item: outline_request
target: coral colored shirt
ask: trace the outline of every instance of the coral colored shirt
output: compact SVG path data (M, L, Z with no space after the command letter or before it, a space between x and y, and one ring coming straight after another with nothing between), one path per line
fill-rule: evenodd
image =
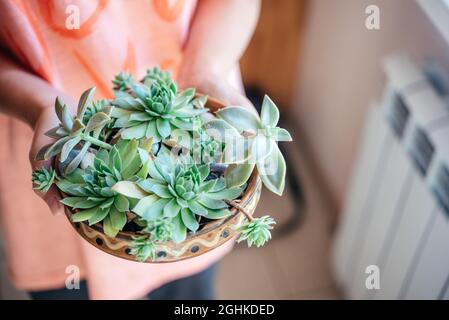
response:
M85 89L94 85L97 89L97 97L112 97L111 80L120 70L126 70L141 78L148 67L158 65L175 73L182 57L182 47L187 37L191 20L196 4L196 0L73 0L69 1L43 0L1 0L0 5L0 45L5 48L27 68L77 99ZM0 115L0 214L3 239L5 243L10 279L17 287L27 290L44 290L63 287L73 265L79 267L82 278L87 279L91 298L98 299L120 299L137 298L167 282L199 272L223 256L230 248L230 244L214 250L202 256L182 262L163 264L144 264L123 260L104 253L84 241L72 228L65 216L53 216L43 201L32 192L31 169L27 159L33 132L24 124L12 118ZM80 24L78 29L67 29L75 22L77 9L79 9ZM68 8L69 3L77 6Z

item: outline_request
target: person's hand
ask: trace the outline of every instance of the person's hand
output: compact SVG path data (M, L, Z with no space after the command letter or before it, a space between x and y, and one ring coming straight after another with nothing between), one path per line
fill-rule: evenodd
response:
M237 90L228 83L227 79L217 74L206 72L181 71L178 77L177 82L181 89L185 89L191 87L195 88L197 92L208 95L221 101L227 105L242 106L254 111L255 109L251 102Z
M43 167L51 167L53 159L51 159L44 161L37 161L36 156L39 150L44 146L55 141L55 140L43 134L49 130L59 125L59 121L51 104L41 109L41 111L35 121L34 128L34 134L32 143L29 154L29 158L32 170ZM53 185L45 194L39 191L35 191L47 204L54 215L62 214L64 209L60 201L60 195L55 185ZM67 101L67 97L63 97L65 103L73 101Z

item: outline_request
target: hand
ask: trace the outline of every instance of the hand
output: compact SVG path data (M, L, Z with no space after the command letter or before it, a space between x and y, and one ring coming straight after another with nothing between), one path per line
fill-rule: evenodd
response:
M180 88L184 89L191 87L196 88L197 92L208 95L221 101L228 105L233 105L242 106L256 112L252 103L243 95L237 90L229 84L227 80L225 80L223 76L207 72L190 72L181 70L177 82Z
M30 163L33 170L43 167L51 168L53 159L51 159L44 161L37 161L35 158L39 150L44 146L55 141L51 138L44 135L50 129L58 126L59 122L53 107L50 105L41 109L41 111L34 125L34 134L29 156ZM60 202L61 197L57 188L53 185L45 194L39 191L35 191L47 204L54 215L64 214L63 206ZM64 96L65 102L71 102Z

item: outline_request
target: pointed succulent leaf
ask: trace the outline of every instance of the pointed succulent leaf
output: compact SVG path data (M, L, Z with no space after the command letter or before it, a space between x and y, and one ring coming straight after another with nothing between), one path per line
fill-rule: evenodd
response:
M274 127L276 126L279 120L279 111L278 109L272 100L267 96L269 95L265 95L264 98L262 105L261 112L261 122L263 126L267 126Z
M47 160L60 153L62 149L64 144L71 138L69 137L64 137L55 142L55 143L44 146L37 154L36 157L37 160Z
M115 207L111 207L109 214L110 220L112 225L114 229L122 230L125 225L127 221L127 216L125 211L121 211L119 210Z
M71 220L74 222L81 222L86 221L90 219L96 214L97 210L97 208L90 208L92 209L82 210L84 211L79 211L71 216Z
M145 137L146 132L147 128L147 124L145 123L143 123L136 126L124 129L121 133L121 137L128 140L131 139L139 139Z
M222 219L230 215L231 213L229 209L219 209L217 210L208 210L207 218L215 220L216 219Z
M217 116L225 121L235 128L240 132L247 131L251 131L255 133L262 128L261 122L256 114L243 107L237 106L230 106L219 110L216 112Z
M277 145L273 141L273 149L270 155L261 161L257 163L257 169L259 173L261 179L265 186L271 191L279 195L282 195L284 188L285 184L286 168L286 164L284 159Z
M81 120L83 119L86 109L91 103L96 90L96 89L97 88L93 87L83 92L83 93L80 98L78 105L77 114L77 118Z
M226 182L226 186L229 188L235 187L239 187L246 183L254 170L255 164L230 164L226 169L224 173L224 177Z
M220 200L224 200L224 199L228 200L232 200L237 198L241 195L243 191L243 187L231 187L233 188L226 189L213 193L208 193L207 196L212 199Z
M78 168L79 165L84 158L91 144L90 142L85 142L82 148L79 152L67 165L64 170L64 175L68 175Z
M218 141L227 141L240 138L241 136L235 128L225 121L221 119L215 119L208 122L204 125L207 134L213 138Z
M169 199L159 199L150 206L147 209L143 214L142 217L143 218L147 220L153 220L155 219L163 216L163 212L165 205L171 200Z
M129 211L129 202L127 198L122 195L117 195L116 197L115 195L114 204L115 208L121 212L125 212Z
M276 128L274 138L277 141L286 141L288 142L292 141L292 138L290 134L286 129L280 128Z
M175 198L174 198L170 200L164 208L163 213L164 217L173 217L177 216L181 209L181 207L177 202Z
M173 232L172 239L175 243L179 243L185 240L187 235L187 232L186 227L184 224L180 215L176 216L178 217L173 218L174 227Z
M51 129L44 133L47 136L51 138L58 139L66 136L71 132L60 126L58 126Z
M62 127L69 131L72 129L73 121L73 119L70 113L66 104L58 97L57 97L55 101L55 109L57 116L61 123Z
M84 132L88 133L98 128L103 128L110 121L110 117L106 114L102 112L100 112L95 114L89 119Z
M142 217L145 215L145 214L154 203L160 199L155 195L148 195L145 197L141 198L137 204L132 210L133 212Z
M114 239L120 230L114 227L110 216L108 214L103 221L103 229L106 235Z
M202 216L206 216L208 211L207 209L196 201L194 200L190 200L192 201L188 201L188 207L191 211L197 215Z
M62 148L61 152L60 161L63 162L68 158L69 154L81 140L81 137L77 136L77 137L72 138L66 142L65 143Z
M187 228L188 229L194 232L198 230L199 226L199 224L195 217L195 216L190 209L186 208L183 208L181 211L181 215L182 221Z
M70 133L70 137L74 137L82 133L85 128L85 126L81 121L81 120L77 118L74 122L72 128L71 132Z
M251 154L251 158L250 163L255 163L261 161L263 161L266 157L270 155L273 149L274 144L272 140L268 138L264 135L260 134L256 136L256 137L253 144L252 145Z
M94 215L88 220L89 224L89 225L93 225L99 222L104 220L109 213L111 208L109 207L102 208L98 207L95 209L97 209Z
M125 196L125 197L137 199L141 199L147 196L148 194L139 187L135 182L127 181L118 181L112 188L112 190L120 194Z
M220 199L216 199L212 198L207 195L204 194L199 197L198 202L208 209L223 209L228 207L228 206L225 202Z

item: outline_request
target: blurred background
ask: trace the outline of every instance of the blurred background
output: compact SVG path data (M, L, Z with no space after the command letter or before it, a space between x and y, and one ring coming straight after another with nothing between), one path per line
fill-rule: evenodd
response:
M278 222L273 240L261 249L248 249L242 244L224 259L218 272L217 297L224 299L304 299L383 298L392 299L405 298L442 299L449 297L449 165L449 98L449 84L446 73L449 67L449 4L443 0L337 0L263 0L261 17L254 37L241 62L241 69L248 96L254 101L261 99L261 93L268 93L281 109L281 125L293 133L294 143L282 144L288 165L287 192L282 199L269 192L263 193L256 215L270 213ZM0 297L22 297L7 282L3 265Z

